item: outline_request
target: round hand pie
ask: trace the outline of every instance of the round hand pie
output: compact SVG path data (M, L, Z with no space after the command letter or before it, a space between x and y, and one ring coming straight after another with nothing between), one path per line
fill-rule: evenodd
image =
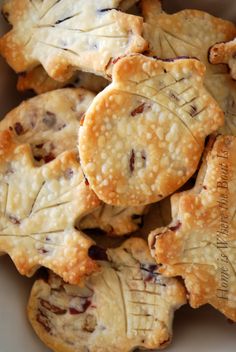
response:
M86 114L83 124L80 129L79 146L82 167L91 187L102 201L108 204L126 206L148 204L159 200L172 193L184 184L195 172L204 147L205 137L219 128L224 123L223 113L216 103L203 86L204 65L195 59L181 59L166 61L158 60L140 55L131 55L119 60L114 67L112 84L95 97Z

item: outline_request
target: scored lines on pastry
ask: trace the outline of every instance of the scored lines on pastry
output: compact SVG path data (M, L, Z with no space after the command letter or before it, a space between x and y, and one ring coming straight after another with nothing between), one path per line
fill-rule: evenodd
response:
M85 182L76 151L68 151L59 155L55 160L41 166L36 166L32 155L30 145L26 144L17 144L9 131L2 131L0 135L0 227L0 251L9 254L20 273L24 275L31 276L41 265L49 268L69 282L78 284L85 276L98 269L97 265L88 255L88 250L94 242L74 228L76 220L100 205L100 201Z
M143 52L147 47L147 43L142 37L143 21L141 17L130 15L119 11L119 5L125 1L117 0L105 0L101 2L90 0L48 0L44 1L38 0L34 1L26 0L9 0L4 2L3 13L14 27L0 39L0 51L10 65L17 73L29 71L41 64L51 77L60 81L64 81L70 78L76 69L95 73L110 78L114 61L121 55L136 52Z
M126 206L147 204L160 200L180 188L193 174L196 170L203 150L205 137L223 125L224 120L223 113L215 101L203 86L205 67L201 62L195 59L179 59L167 61L158 60L140 55L131 55L119 60L114 67L112 84L96 96L86 113L83 123L80 129L79 148L82 168L92 188L101 200L112 205Z
M166 346L170 343L172 336L172 323L174 311L185 303L185 291L181 283L174 279L165 278L158 274L155 262L151 257L146 242L137 238L132 238L124 243L121 247L107 250L107 261L100 261L101 267L101 272L91 276L85 281L85 285L80 287L66 284L58 277L50 273L48 279L39 279L34 283L28 305L28 314L30 322L37 334L45 344L57 352L65 351L70 352L74 351L107 352L113 351L120 352L127 352L137 347L153 349Z
M232 22L221 19L199 10L186 9L173 14L169 14L163 11L161 5L161 1L157 0L142 0L142 10L145 22L144 37L148 40L149 44L148 54L157 56L163 59L181 56L190 56L198 58L206 65L207 69L213 72L225 72L224 67L217 67L208 63L208 53L209 47L219 41L224 41L232 39L236 34L236 27Z
M225 124L219 131L224 134L232 134L236 135L236 87L225 65L212 65L209 61L209 50L216 42L225 42L236 38L236 26L231 22L213 16L203 11L188 9L183 10L173 14L169 14L163 11L159 0L142 0L142 12L145 20L144 29L144 37L149 43L149 49L146 53L151 56L156 56L162 59L174 58L180 56L189 56L199 58L206 66L205 86L221 107L225 114Z
M236 136L220 136L207 147L207 152L197 178L196 186L192 190L180 193L172 196L172 223L167 227L163 227L153 231L149 237L149 242L152 253L160 267L159 271L166 276L183 276L189 297L191 306L195 308L208 303L226 315L230 319L236 322L236 275L235 271L236 265L236 194L235 190L236 178Z
M4 119L0 121L0 131L9 130L13 135L15 140L21 144L29 143L33 154L35 164L40 165L50 162L63 152L77 148L78 133L80 126L80 122L95 96L92 92L82 89L65 88L43 94L25 101L6 115ZM101 206L96 209L91 208L91 214L86 214L76 222L76 228L83 230L97 228L101 229L111 235L124 235L136 230L142 226L142 222L143 214L147 211L147 207L143 206L135 207L112 207L101 202Z

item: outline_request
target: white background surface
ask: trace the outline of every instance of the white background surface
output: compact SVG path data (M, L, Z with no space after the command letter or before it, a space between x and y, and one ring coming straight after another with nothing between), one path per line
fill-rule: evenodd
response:
M26 316L26 305L29 293L33 280L21 277L15 269L9 258L5 257L0 257L0 352L48 352L48 349L43 346L29 326ZM170 352L236 352L236 324L229 324L223 315L209 307L203 307L197 310L193 310L188 307L183 307L176 314L174 325L174 335L173 344L165 351ZM185 7L197 8L207 10L212 13L232 20L236 20L236 0L169 0L164 3L172 6L172 10L178 10ZM5 112L16 105L22 98L15 92L15 79L11 72L0 58L0 117L3 117ZM0 18L0 33L3 33L5 26Z

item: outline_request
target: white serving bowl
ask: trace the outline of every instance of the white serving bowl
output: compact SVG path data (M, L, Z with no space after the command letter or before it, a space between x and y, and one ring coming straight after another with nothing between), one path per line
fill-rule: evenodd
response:
M6 255L0 258L0 281L1 285L0 294L0 352L47 352L49 351L40 341L36 336L28 323L26 315L26 305L33 279L29 279L22 277L18 274L11 261ZM177 311L174 323L174 337L172 345L165 350L169 352L236 352L236 324L229 324L226 318L221 314L210 307L204 307L194 310L186 306ZM172 6L172 10L178 10L185 7L197 8L207 10L213 14L233 20L236 20L236 1L222 0L169 0L164 3ZM22 98L16 91L15 87L16 77L1 58L0 60L0 116L3 117L6 112L11 108L17 105ZM7 29L2 18L0 20L0 35Z

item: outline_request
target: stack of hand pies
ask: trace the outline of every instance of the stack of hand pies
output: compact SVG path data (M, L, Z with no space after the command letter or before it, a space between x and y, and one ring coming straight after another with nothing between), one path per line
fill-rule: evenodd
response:
M167 346L172 339L172 321L175 310L187 303L196 308L208 302L232 321L236 321L236 85L236 28L234 24L197 10L185 10L171 15L163 11L159 0L102 0L5 0L2 9L3 16L13 28L0 39L0 53L18 75L18 90L33 90L36 96L26 101L5 116L0 123L0 254L9 254L20 274L30 277L41 267L29 298L28 316L33 328L39 337L48 347L57 352L127 352L136 348L157 349ZM116 238L116 247L109 245Z

